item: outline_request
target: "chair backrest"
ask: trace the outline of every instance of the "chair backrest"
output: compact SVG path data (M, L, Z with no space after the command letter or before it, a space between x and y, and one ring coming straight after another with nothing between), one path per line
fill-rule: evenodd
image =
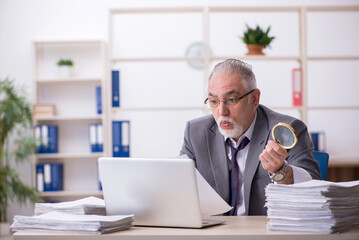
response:
M315 159L318 163L320 171L321 176L323 180L326 180L327 174L328 165L329 159L329 154L324 152L314 151L313 150L313 154Z

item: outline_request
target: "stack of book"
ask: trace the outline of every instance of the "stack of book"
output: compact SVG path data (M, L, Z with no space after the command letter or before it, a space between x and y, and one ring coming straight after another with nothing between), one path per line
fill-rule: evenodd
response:
M35 118L38 117L50 117L55 116L55 105L51 104L35 104L33 107L33 115Z
M13 224L9 227L14 231L68 231L77 232L100 233L100 234L122 230L130 228L132 226L134 219L133 215L120 215L106 216L105 205L104 200L94 197L88 197L80 200L57 203L37 203L35 207L35 216L15 216Z
M342 232L359 228L359 181L345 182L338 183L316 180L291 185L277 184L269 184L266 188L266 204L269 221L266 227L270 230L304 232L314 232L329 233Z
M64 202L56 203L36 203L35 205L35 209L34 213L35 215L39 215L54 211L64 212L64 213L92 215L92 214L97 215L106 215L105 204L104 200L96 197L90 196L92 197L89 197L73 201Z

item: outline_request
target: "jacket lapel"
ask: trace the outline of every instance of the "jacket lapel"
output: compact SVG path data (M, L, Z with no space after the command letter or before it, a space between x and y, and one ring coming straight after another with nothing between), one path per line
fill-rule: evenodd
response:
M211 127L213 128L208 129L206 135L209 153L209 158L211 169L213 174L217 192L218 192L223 199L228 202L230 201L230 193L228 164L227 160L227 156L225 148L224 139L223 135L220 133L216 124Z
M245 203L246 215L248 214L249 202L252 182L257 169L260 162L259 157L260 153L262 152L265 147L267 140L269 132L268 125L268 121L263 111L258 107L257 113L257 117L251 141L250 146L247 157L245 169L244 184L244 195Z

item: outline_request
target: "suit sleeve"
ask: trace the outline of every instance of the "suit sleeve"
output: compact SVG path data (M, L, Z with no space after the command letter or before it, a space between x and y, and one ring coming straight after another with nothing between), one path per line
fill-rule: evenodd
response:
M312 179L321 179L319 168L318 164L314 158L313 153L312 153L314 149L313 144L310 138L306 125L300 120L296 119L291 123L292 127L296 130L297 138L298 136L298 143L292 149L288 150L288 156L287 160L290 165L298 167L303 169L308 172Z
M196 159L191 142L190 131L190 122L187 122L186 127L184 133L184 140L180 153L180 155L186 155L191 159L195 160Z

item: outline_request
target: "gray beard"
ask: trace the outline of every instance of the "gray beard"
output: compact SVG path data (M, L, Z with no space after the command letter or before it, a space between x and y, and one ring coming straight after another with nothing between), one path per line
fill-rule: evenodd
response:
M231 138L235 138L240 137L243 133L243 127L235 122L233 119L226 117L221 117L217 120L217 124L220 132L223 136ZM230 130L226 130L221 128L220 123L223 120L225 120L231 123L232 123L234 128Z

